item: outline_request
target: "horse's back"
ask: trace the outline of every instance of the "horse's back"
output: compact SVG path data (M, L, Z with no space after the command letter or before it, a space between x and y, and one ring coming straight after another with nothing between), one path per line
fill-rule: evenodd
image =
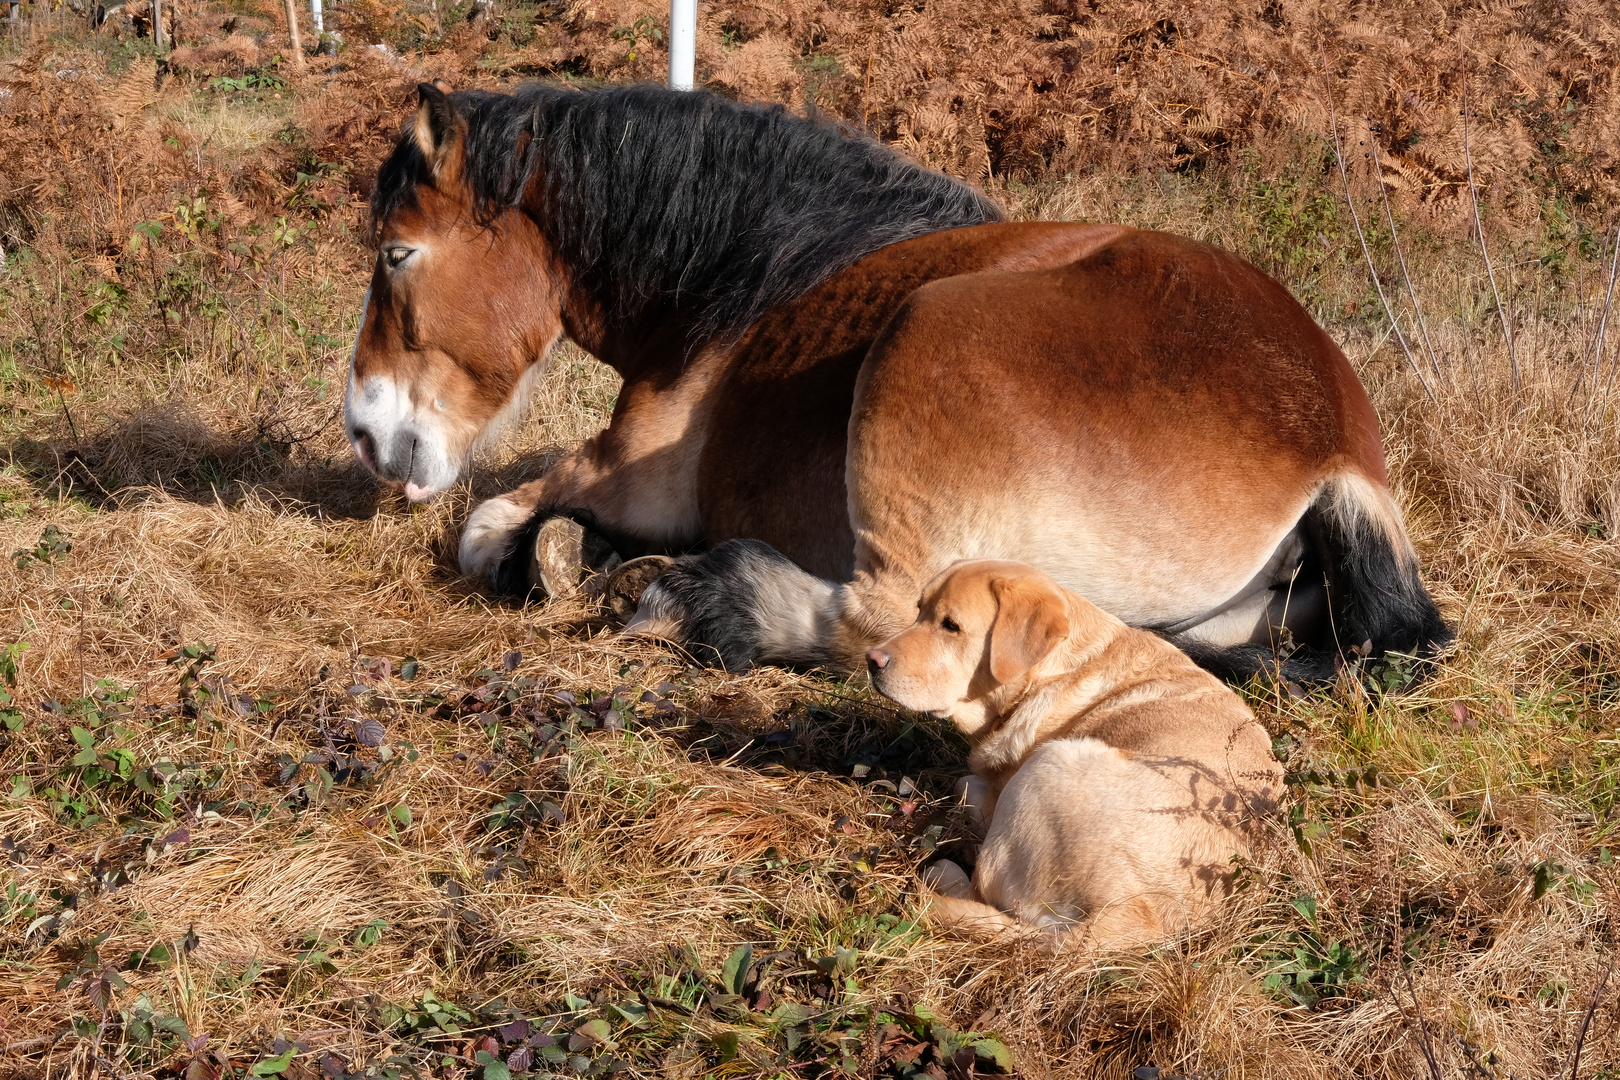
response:
M1000 265L932 280L911 292L888 321L869 354L863 405L908 401L921 410L995 408L1033 424L1103 428L1117 441L1157 440L1170 431L1179 445L1194 441L1233 451L1245 446L1302 466L1338 453L1359 459L1383 480L1376 417L1347 359L1283 287L1244 261L1219 249L1163 233L1119 229L1071 259L1023 268ZM967 394L939 393L954 384Z

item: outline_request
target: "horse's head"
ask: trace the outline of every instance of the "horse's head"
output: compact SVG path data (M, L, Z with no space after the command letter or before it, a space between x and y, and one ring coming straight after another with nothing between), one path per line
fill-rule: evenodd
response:
M346 431L361 461L384 482L402 487L411 500L426 500L452 486L478 439L522 403L527 378L541 373L544 359L562 330L550 248L534 222L519 209L478 207L466 174L468 123L442 83L420 85L420 104L414 127L404 134L381 171L372 207L372 238L378 254L354 349L346 399Z

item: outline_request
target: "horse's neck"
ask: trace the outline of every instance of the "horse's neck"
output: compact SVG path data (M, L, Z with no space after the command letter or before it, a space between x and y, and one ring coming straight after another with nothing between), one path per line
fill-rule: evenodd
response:
M657 377L664 372L679 372L689 360L689 324L683 320L644 318L636 325L617 325L606 313L606 306L593 298L571 295L563 313L564 328L570 339L591 355L612 367L628 382Z

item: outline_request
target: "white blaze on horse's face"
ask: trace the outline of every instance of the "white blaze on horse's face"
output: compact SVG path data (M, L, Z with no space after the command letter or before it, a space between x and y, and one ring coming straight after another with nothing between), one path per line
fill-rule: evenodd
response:
M385 483L402 484L405 495L413 501L424 501L452 486L459 477L461 461L467 449L457 432L444 422L442 400L417 401L411 385L390 374L373 374L357 377L352 359L345 401L346 432L359 460ZM370 306L369 290L362 316L362 329ZM357 332L356 350L358 354L360 336Z
M413 204L401 207L378 225L379 253L353 352L345 406L347 435L358 457L380 480L402 489L413 502L429 499L455 484L480 437L520 410L562 328L555 288L542 269L550 263L549 251L532 220L509 211L485 227L474 224L457 184L448 196L436 190L443 178L419 187Z

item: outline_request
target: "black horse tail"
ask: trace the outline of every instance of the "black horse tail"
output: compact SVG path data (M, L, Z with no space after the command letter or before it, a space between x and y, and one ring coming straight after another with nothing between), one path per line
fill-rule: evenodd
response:
M1392 652L1430 662L1455 640L1420 577L1418 559L1406 531L1401 512L1388 487L1347 472L1326 484L1307 512L1305 525L1324 563L1336 648L1341 652L1357 651L1376 659Z
M1300 682L1332 681L1344 665L1357 659L1377 661L1395 653L1414 661L1413 674L1418 680L1433 672L1434 662L1455 640L1421 579L1419 562L1405 528L1401 511L1388 487L1355 473L1344 473L1323 484L1301 522L1323 574L1327 588L1331 628L1323 640L1303 644L1287 657L1279 657L1267 646L1220 647L1177 641L1195 661L1221 675L1244 677L1260 673Z

